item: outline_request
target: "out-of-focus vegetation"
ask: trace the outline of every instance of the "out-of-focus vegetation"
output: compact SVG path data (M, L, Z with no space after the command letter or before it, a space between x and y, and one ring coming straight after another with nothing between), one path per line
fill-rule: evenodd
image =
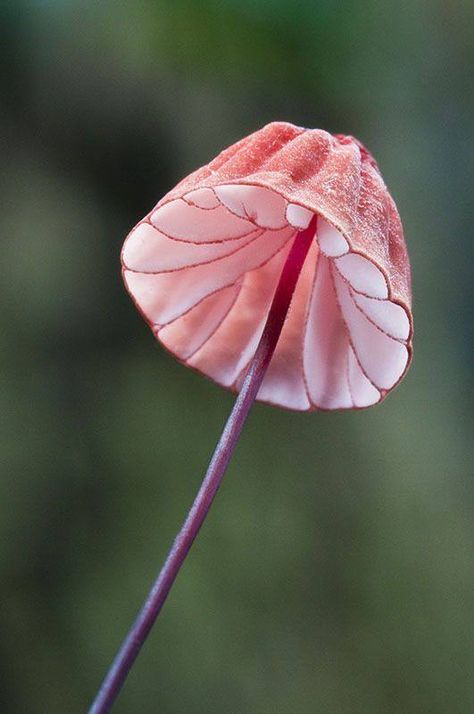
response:
M2 604L0 612L1 710L10 714L83 712L138 607L192 499L233 397L172 360L154 341L120 284L119 253L125 233L170 187L225 146L275 118L357 135L373 151L402 213L413 269L416 330L415 359L406 380L382 406L358 413L298 414L256 406L214 509L117 706L116 712L215 713L445 714L474 712L474 527L472 354L473 350L473 150L474 96L472 92L474 4L467 2L234 0L95 2L11 0L1 4L2 268L0 551Z

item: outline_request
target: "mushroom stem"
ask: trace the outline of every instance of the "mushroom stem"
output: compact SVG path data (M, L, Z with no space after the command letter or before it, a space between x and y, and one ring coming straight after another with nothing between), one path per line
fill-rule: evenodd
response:
M195 500L181 529L176 537L166 560L143 606L124 641L90 709L88 714L104 714L109 711L119 692L162 607L184 561L205 519L222 480L246 419L259 390L279 339L288 311L296 284L316 230L316 215L305 230L297 233L283 268L261 338L233 408L215 450L206 474Z

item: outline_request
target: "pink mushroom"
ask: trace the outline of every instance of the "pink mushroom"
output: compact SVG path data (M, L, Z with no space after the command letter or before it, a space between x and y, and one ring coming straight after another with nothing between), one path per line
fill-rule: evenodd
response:
M371 154L355 138L275 122L234 144L209 163L178 183L128 235L122 251L123 278L129 293L158 340L182 362L239 394L197 497L149 597L130 632L90 712L108 712L163 603L212 502L254 398L293 410L359 409L378 403L402 380L411 359L412 328L410 270L399 214Z
M371 155L353 137L333 136L323 130L307 130L285 123L272 123L222 152L218 157L177 184L129 234L122 253L123 273L126 286L157 338L183 363L198 370L224 386L238 391L262 334L278 279L296 233L308 227L313 216L318 217L314 241L298 282L282 333L257 398L283 407L300 410L367 407L380 401L399 381L408 367L411 351L410 272L399 214Z

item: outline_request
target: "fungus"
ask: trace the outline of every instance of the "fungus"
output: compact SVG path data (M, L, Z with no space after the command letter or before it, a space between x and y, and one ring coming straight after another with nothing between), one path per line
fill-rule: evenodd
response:
M371 154L355 138L275 122L234 144L209 163L179 182L129 234L122 250L123 279L131 297L158 340L185 365L192 367L238 395L197 497L161 571L102 686L90 712L96 714L108 711L152 626L215 496L247 415L255 399L289 409L302 411L365 408L380 402L402 380L411 359L412 328L410 270L399 214Z

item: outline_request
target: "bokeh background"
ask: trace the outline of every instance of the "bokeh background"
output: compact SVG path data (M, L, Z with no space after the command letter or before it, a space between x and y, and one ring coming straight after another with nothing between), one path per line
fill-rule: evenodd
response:
M172 360L153 339L121 285L118 254L125 234L175 182L231 143L274 119L356 135L374 152L403 217L413 270L416 336L414 364L404 382L383 405L360 413L298 414L256 405L212 513L115 709L116 713L297 714L462 714L474 711L474 671L473 294L473 2L436 0L413 2L309 0L164 0L79 2L2 0L1 7L1 306L0 651L1 711L10 714L84 712L152 580L195 493L233 397Z

